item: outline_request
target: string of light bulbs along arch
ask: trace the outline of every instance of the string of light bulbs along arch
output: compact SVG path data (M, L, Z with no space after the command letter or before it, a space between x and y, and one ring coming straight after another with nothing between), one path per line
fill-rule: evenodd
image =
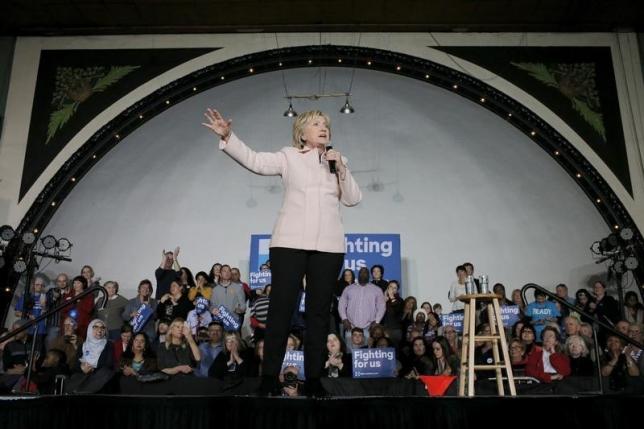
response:
M128 135L152 118L176 104L197 94L228 82L262 73L306 67L339 67L375 70L422 81L445 89L476 103L503 118L510 125L518 129L549 154L576 182L592 202L612 230L627 228L633 232L632 247L634 256L640 261L644 255L644 242L641 234L625 207L600 174L578 150L551 126L528 108L504 93L466 73L425 59L389 51L353 46L316 45L275 49L242 56L205 67L176 80L134 103L97 131L68 159L42 190L14 232L19 235L29 231L36 235L43 230L60 204L79 181L100 159ZM329 96L346 98L342 113L355 112L349 101L351 91L334 94L284 94L290 105L283 115L289 118L297 114L291 103L299 98L315 99ZM22 246L20 252L9 255L12 260L26 256L30 246ZM635 271L637 278L644 279L641 264Z

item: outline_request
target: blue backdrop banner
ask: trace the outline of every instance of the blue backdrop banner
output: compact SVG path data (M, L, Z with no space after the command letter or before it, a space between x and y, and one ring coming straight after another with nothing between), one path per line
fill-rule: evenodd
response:
M401 281L401 261L400 234L378 234L362 233L360 234L345 234L345 259L343 269L351 269L356 273L362 267L369 268L376 264L384 266L384 279ZM254 289L262 288L271 282L270 270L267 264L269 257L270 234L252 234L250 248L250 265L249 269L250 287Z
M271 238L271 234L251 234L250 253L249 284L252 289L264 288L266 285L271 283L271 274L267 263L269 263L269 247Z

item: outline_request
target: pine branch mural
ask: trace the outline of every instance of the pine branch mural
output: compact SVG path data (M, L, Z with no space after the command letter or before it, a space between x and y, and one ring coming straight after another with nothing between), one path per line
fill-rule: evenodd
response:
M119 66L105 67L99 66L78 68L68 67L58 67L56 71L55 88L51 104L53 110L49 116L46 145L55 135L73 116L81 104L95 94L104 91L141 66Z
M525 71L532 77L546 85L555 88L571 101L572 108L601 136L602 140L606 143L606 132L595 80L595 65L591 63L559 64L529 63L520 63L510 62L514 66Z

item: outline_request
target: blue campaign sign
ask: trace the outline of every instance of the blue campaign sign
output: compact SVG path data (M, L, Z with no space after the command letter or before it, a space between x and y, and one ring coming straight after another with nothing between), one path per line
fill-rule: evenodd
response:
M370 268L374 265L378 264L384 266L384 279L401 281L401 261L400 238L400 234L375 234L365 233L363 234L345 234L345 256L344 269L350 269L354 271L357 278L357 271L362 267Z
M353 378L386 378L395 377L396 371L396 353L394 348L374 348L370 349L354 349L352 353L352 358Z
M376 264L384 266L384 279L401 281L401 247L399 234L378 234L362 233L360 234L345 234L345 259L343 269L351 269L356 273L362 267L370 268ZM271 282L270 270L265 265L269 258L270 234L252 234L251 238L250 265L249 269L250 277L250 287L254 289L261 288Z
M239 330L240 326L237 316L230 313L227 308L222 305L218 306L219 314L216 318L222 322L226 331L235 331Z
M289 366L297 367L298 371L298 380L305 380L304 365L304 355L303 351L294 350L292 351L286 351L283 362L282 366L282 370Z
M271 234L253 234L251 236L250 253L249 284L252 289L257 289L262 288L271 283L271 273L266 264L269 260L269 247L271 238Z
M519 319L519 307L516 305L510 305L506 306L500 306L501 319L505 328L512 327Z
M442 326L453 326L459 334L463 332L464 314L463 312L455 312L457 313L442 314L441 317Z
M142 330L145 325L150 318L153 314L153 310L149 305L145 304L141 304L141 306L137 309L136 313L130 322L132 327L134 335L135 334Z

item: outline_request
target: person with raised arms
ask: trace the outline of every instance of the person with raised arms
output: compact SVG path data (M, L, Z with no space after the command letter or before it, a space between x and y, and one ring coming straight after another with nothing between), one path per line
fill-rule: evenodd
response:
M334 287L344 260L345 244L340 205L354 206L360 202L362 194L347 165L347 161L338 151L326 148L331 139L330 118L321 111L310 111L297 116L293 124L292 145L275 152L256 152L244 144L232 131L232 121L225 119L217 110L209 109L205 112L206 121L202 124L219 137L219 148L243 166L256 174L271 176L281 175L285 192L281 209L272 234L269 254L272 276L272 290L268 313L261 387L258 392L262 395L279 394L279 376L290 326L290 319L297 304L297 296L304 277L308 281L305 306L307 317L307 335L304 353L306 378L305 393L310 396L326 395L320 380L324 366L331 300Z

